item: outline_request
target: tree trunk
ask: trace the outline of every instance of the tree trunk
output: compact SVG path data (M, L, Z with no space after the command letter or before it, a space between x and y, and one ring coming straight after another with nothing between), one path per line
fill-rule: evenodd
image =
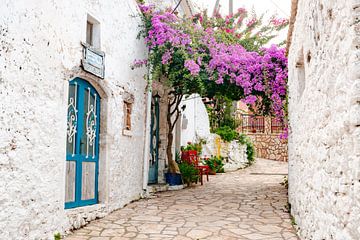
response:
M180 173L180 170L177 163L176 162L173 157L172 149L173 139L173 128L176 123L176 120L173 124L172 122L171 105L170 103L168 107L167 121L168 125L167 146L166 150L168 163L168 171L171 173Z
M173 160L172 148L173 138L173 134L170 130L168 134L167 152L168 164L170 174L171 173L180 173L180 171L178 165L174 159Z

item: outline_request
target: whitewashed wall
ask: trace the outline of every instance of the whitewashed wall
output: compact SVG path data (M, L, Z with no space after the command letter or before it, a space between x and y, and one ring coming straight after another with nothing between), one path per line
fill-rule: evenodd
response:
M360 239L360 95L360 77L359 32L360 0L340 1L330 1L300 0L289 58L289 88L290 92L289 103L290 126L289 149L289 197L292 208L292 212L300 229L302 239L351 240Z
M196 142L202 139L206 139L210 134L210 126L208 114L205 106L201 98L198 94L194 94L189 96L182 101L181 106L185 106L185 110L182 112L182 116L180 120L181 122L181 146L186 146L188 142Z
M58 231L62 233L73 226L78 227L86 221L121 207L130 201L139 197L142 191L142 160L145 108L143 70L131 70L129 66L133 60L145 58L146 50L142 41L135 40L138 32L139 19L129 15L137 15L136 1L128 0L102 1L85 0L75 1L2 0L0 10L0 175L0 239L52 239L54 232ZM78 76L95 83L99 80L83 73L79 66L83 51L79 41L85 41L87 13L99 20L101 25L101 49L106 53L106 78L95 85L102 98L100 169L99 186L100 204L75 210L64 210L66 124L68 81ZM122 136L123 122L123 97L125 91L135 96L132 137Z

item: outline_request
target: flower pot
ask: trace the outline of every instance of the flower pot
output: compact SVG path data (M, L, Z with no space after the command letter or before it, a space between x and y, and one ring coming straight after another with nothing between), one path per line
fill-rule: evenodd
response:
M184 184L183 183L182 179L181 174L173 173L165 173L166 183L167 183L171 186L180 185Z
M216 171L215 170L211 170L210 168L209 173L211 175L216 175Z

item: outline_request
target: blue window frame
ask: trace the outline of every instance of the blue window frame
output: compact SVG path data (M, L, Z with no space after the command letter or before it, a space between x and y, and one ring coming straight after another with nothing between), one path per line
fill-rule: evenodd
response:
M67 124L66 170L65 209L89 205L98 203L98 176L99 154L99 140L100 118L100 96L93 86L83 79L76 78L70 82L69 89Z

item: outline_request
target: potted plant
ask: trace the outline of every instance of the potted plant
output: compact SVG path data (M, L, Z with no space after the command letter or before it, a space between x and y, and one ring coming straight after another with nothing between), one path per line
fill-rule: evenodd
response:
M165 176L166 182L167 183L171 186L179 185L183 184L182 177L181 178L181 173L174 173L168 172L164 174L166 175ZM178 165L181 163L181 155L179 151L176 151L175 154L175 160Z
M197 182L199 179L199 170L197 169L191 164L187 162L183 162L179 164L179 168L182 175L182 178L185 184L186 182L187 186L190 186L192 182Z
M224 167L224 165L222 161L223 160L222 157L215 157L217 156L209 158L208 158L204 160L204 164L208 166L209 166L210 170L209 174L216 175L216 173L223 173L224 171L223 165Z

